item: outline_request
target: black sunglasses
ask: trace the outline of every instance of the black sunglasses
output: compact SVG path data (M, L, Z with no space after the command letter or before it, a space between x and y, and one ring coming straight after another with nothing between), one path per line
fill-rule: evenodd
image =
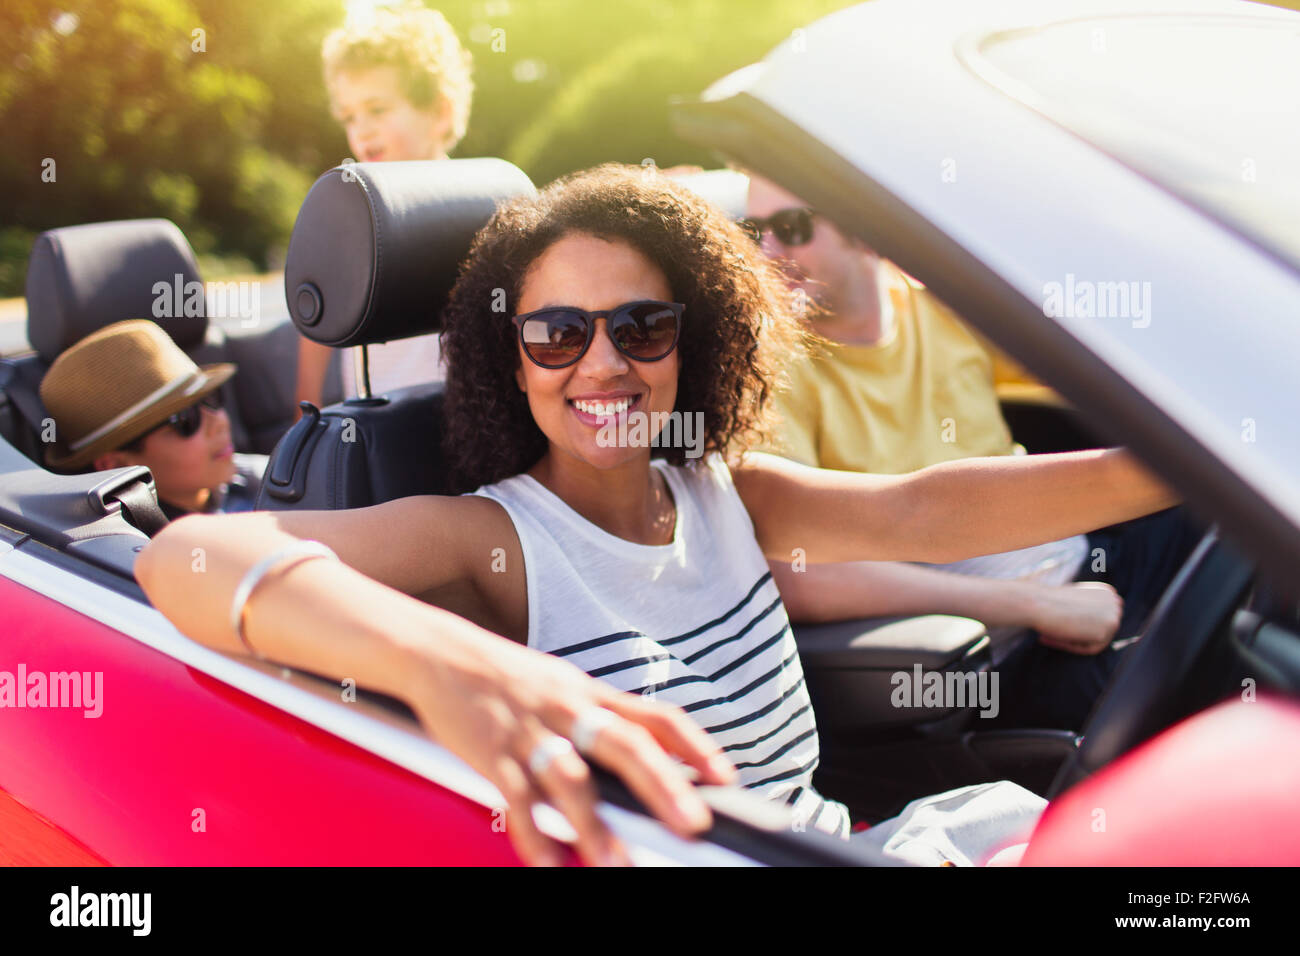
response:
M646 300L626 303L609 310L591 312L573 307L549 307L513 317L524 352L533 363L547 369L562 369L579 361L589 348L594 336L596 319L605 318L609 337L617 349L628 358L642 362L658 361L670 354L677 343L685 306L679 303Z
M169 426L183 439L189 439L198 432L202 425L202 409L206 407L214 412L223 408L221 399L218 393L213 392L203 398L193 405L173 414L149 432Z
M781 210L766 218L744 218L737 221L740 226L756 243L761 243L764 232L770 228L774 236L779 242L788 247L801 246L811 241L813 235L815 211L808 206Z

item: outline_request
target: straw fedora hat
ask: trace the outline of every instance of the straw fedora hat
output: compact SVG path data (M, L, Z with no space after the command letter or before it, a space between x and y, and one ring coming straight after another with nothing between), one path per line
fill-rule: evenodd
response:
M113 323L83 339L58 356L40 383L40 396L55 425L55 441L46 450L46 463L49 468L70 469L85 466L101 454L120 448L166 421L171 415L194 404L226 382L237 369L231 362L198 367L157 324L147 320L135 319Z

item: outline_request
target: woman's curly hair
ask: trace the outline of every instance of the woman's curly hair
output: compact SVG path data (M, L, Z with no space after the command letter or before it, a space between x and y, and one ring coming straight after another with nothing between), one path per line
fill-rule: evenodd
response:
M442 347L447 363L445 448L451 468L452 492L465 492L524 472L541 458L549 446L514 378L520 361L516 328L511 320L528 269L543 252L565 235L579 233L631 244L664 271L675 300L686 305L678 348L679 370L675 412L704 414L703 454L731 455L767 437L764 404L780 375L780 365L803 355L809 336L787 306L787 294L778 272L748 236L719 209L651 168L607 164L557 180L535 196L503 204L476 238L445 309ZM658 447L651 451L675 464L688 463L683 447Z

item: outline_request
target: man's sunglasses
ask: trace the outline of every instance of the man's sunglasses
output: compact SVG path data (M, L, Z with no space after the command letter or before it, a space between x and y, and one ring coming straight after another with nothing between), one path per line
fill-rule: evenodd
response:
M547 369L565 368L580 360L593 342L596 319L605 317L607 334L617 349L628 358L641 362L653 362L665 358L676 347L685 306L679 303L646 300L626 303L610 310L591 312L572 307L545 308L513 317L524 352L533 363Z
M183 439L189 439L199 431L203 422L202 409L207 408L215 412L223 408L221 399L218 393L213 392L203 398L197 403L171 415L157 426L152 431L169 426Z
M807 244L813 238L815 211L808 207L782 209L767 218L745 218L737 221L741 228L757 243L761 243L764 232L769 229L780 243L788 247L795 247Z

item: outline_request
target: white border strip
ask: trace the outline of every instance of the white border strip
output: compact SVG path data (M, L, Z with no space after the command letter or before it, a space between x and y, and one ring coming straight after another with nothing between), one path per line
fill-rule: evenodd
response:
M219 653L184 636L157 610L15 548L0 551L0 574L172 658L483 806L497 809L505 804L498 790L457 756L376 706L341 703L321 690L319 681L282 667L262 667ZM601 804L599 813L640 865L749 866L758 864L735 852L710 843L682 840L654 820L609 804ZM555 839L572 840L572 831L556 810L540 805L534 814L540 827Z

